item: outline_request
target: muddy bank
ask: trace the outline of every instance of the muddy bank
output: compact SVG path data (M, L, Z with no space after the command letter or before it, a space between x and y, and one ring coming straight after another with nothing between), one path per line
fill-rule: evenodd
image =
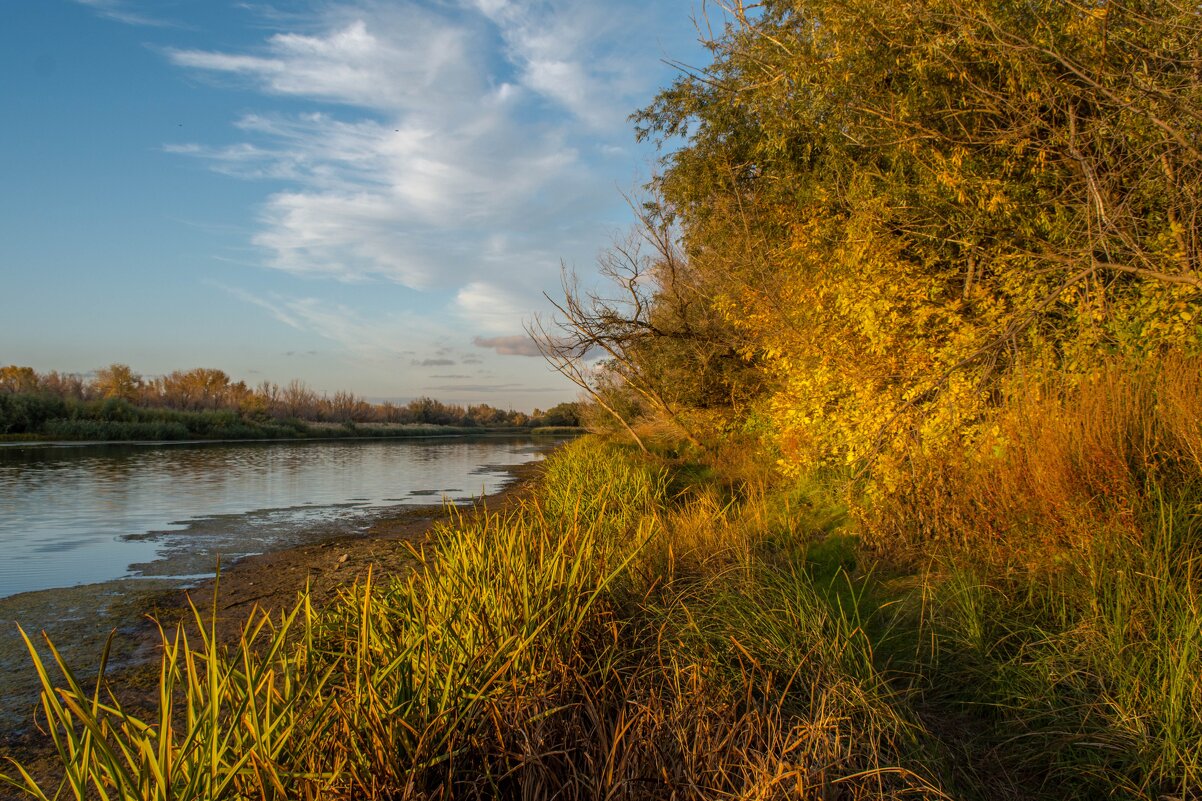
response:
M330 599L343 587L365 577L370 568L374 579L402 575L415 564L410 548L425 543L434 524L452 514L455 507L439 506L392 508L363 531L339 535L284 550L247 557L222 569L219 579L207 578L181 590L179 582L156 579L129 579L64 589L27 593L0 600L0 756L13 756L35 767L35 775L56 775L51 742L38 725L39 685L16 627L22 620L46 619L45 631L64 654L79 677L94 677L105 640L115 631L107 678L123 698L154 697L159 641L156 619L169 625L187 615L190 600L207 613L216 609L218 638L225 642L235 641L246 618L256 608L268 610L290 609L307 585L316 606ZM517 502L541 467L539 461L508 468L515 479L501 491L480 499L471 508L497 510ZM39 632L30 632L45 657L46 651ZM0 799L17 797L0 786Z

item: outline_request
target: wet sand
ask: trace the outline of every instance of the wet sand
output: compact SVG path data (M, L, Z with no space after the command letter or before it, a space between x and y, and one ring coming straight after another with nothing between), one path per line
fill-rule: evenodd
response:
M451 515L451 507L425 506L394 510L374 522L365 533L339 536L306 545L245 558L222 570L219 580L209 579L182 590L178 583L153 579L129 579L64 589L36 592L0 599L0 757L12 756L36 768L35 775L53 775L56 765L48 736L40 730L39 685L15 625L24 619L52 619L45 629L80 678L94 677L106 639L115 631L107 678L123 698L154 697L159 647L157 620L169 626L189 615L190 599L206 614L216 607L218 638L224 642L236 641L246 619L255 608L274 611L292 608L307 585L317 607L335 596L340 588L365 578L370 568L374 580L403 575L415 565L411 549L425 542L434 523ZM508 468L516 479L501 491L476 501L475 509L504 510L529 490L530 480L541 471L541 461ZM48 655L39 632L28 632L47 659ZM0 799L20 797L0 786ZM0 765L0 771L8 773L8 765Z

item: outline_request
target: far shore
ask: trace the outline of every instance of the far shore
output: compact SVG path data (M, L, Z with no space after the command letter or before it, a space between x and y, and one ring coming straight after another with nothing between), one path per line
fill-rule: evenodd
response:
M0 435L0 448L11 447L74 447L97 446L140 446L278 443L328 442L335 441L447 438L456 437L503 437L508 436L563 437L580 435L586 432L584 427L481 428L430 426L413 426L393 429L393 433L374 433L315 436L245 438L140 439L134 440L111 439L107 440L78 440L62 439L10 438L6 435Z
M588 430L577 426L548 426L540 428L478 428L448 429L433 427L428 429L406 428L405 433L349 435L342 437L264 437L252 439L5 439L0 434L0 447L80 447L110 445L229 445L264 443L336 443L353 440L414 439L441 439L455 437L574 437Z

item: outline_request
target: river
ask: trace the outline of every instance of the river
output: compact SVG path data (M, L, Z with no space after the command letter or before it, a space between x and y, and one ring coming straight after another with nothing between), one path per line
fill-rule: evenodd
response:
M510 478L506 468L540 458L550 443L529 438L492 437L281 442L127 445L0 446L0 598L25 592L101 582L124 577L185 579L213 574L218 558L227 563L243 556L363 529L389 507L463 501L499 490Z

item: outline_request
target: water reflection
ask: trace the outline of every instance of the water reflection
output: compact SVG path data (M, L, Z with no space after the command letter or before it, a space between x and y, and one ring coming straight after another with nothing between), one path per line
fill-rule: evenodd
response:
M218 552L230 556L282 547L307 536L360 527L384 505L435 503L443 495L457 502L499 489L509 477L502 468L539 458L542 448L526 438L471 440L459 439L133 446L3 447L0 451L0 595L107 580L129 574L129 566L138 563L141 574L203 573Z

